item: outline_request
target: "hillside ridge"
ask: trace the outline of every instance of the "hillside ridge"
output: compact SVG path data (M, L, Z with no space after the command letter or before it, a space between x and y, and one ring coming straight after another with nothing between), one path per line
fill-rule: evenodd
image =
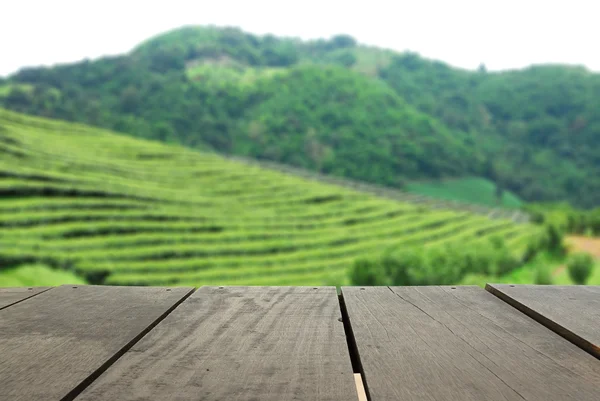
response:
M279 171L300 177L349 188L363 192L370 193L382 197L400 201L414 203L418 205L424 205L436 209L447 209L461 211L466 211L483 215L490 218L499 219L510 219L517 223L528 223L530 220L529 214L525 211L521 210L511 210L499 207L494 208L481 205L453 200L442 200L431 196L415 194L410 192L399 189L353 180L343 178L302 169L279 163L236 156L219 154L230 160L239 161L249 165L256 165L268 169Z

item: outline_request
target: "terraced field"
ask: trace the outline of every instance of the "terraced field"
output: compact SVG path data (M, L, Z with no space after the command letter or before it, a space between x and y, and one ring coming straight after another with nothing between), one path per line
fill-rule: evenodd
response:
M525 240L540 231L535 225L516 224L510 219L494 219L465 211L431 209L414 203L400 202L344 187L327 184L187 149L139 140L84 126L25 116L0 109L0 269L35 263L75 272L90 282L125 285L237 285L302 285L343 284L347 282L347 270L356 257L378 252L390 245L432 244L454 241L460 246L474 246L491 235L503 236L519 253Z
M409 183L406 187L407 190L415 193L442 199L453 200L493 207L497 205L496 184L489 180L478 177L467 177L459 179L443 180L435 182L429 182ZM522 206L523 202L513 193L509 191L504 191L502 195L502 204L503 208L512 208L516 209Z

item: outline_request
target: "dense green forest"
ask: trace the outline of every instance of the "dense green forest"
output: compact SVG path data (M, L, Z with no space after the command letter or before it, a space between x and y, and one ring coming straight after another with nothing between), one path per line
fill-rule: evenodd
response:
M348 34L315 41L252 35L235 28L185 27L148 40L126 55L46 68L25 68L0 82L0 106L22 112L91 124L142 137L199 148L281 162L331 174L399 187L410 181L482 176L527 201L568 201L576 206L589 207L600 204L600 77L580 67L554 66L533 66L525 70L489 73L483 65L476 71L459 70L413 53L399 53L361 45Z

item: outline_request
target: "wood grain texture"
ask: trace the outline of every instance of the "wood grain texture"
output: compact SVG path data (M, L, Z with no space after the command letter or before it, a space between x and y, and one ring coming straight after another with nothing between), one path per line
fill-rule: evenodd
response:
M600 359L600 286L552 286L487 284L486 289L490 292L534 319L567 339L596 357Z
M0 310L4 309L8 307L16 304L32 297L50 289L52 287L10 287L8 288L0 288Z
M97 374L103 369L152 324L193 290L188 288L81 286L61 286L42 293L31 299L0 311L0 399L15 401L61 400L70 399Z
M125 354L78 397L78 401L174 400L181 401L196 400L279 401L294 400L345 401L358 399L346 341L335 287L202 287Z
M479 287L461 287L353 287L343 287L342 293L361 362L368 392L371 401L392 400L504 400L532 401L563 400L590 401L599 399L600 377L600 365L595 358Z

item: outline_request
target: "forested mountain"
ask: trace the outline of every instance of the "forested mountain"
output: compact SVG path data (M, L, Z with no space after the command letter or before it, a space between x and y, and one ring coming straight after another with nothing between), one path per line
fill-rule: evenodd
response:
M482 66L478 71L460 70L412 53L399 53L360 45L349 35L339 35L327 40L301 41L296 39L253 35L235 28L185 27L150 39L126 55L48 68L26 68L0 82L0 106L23 112L92 124L137 136L287 163L328 173L399 187L408 180L442 179L450 177L484 176L530 201L565 199L578 206L592 206L600 203L600 76L579 67L555 66L534 66L525 70L491 73Z

